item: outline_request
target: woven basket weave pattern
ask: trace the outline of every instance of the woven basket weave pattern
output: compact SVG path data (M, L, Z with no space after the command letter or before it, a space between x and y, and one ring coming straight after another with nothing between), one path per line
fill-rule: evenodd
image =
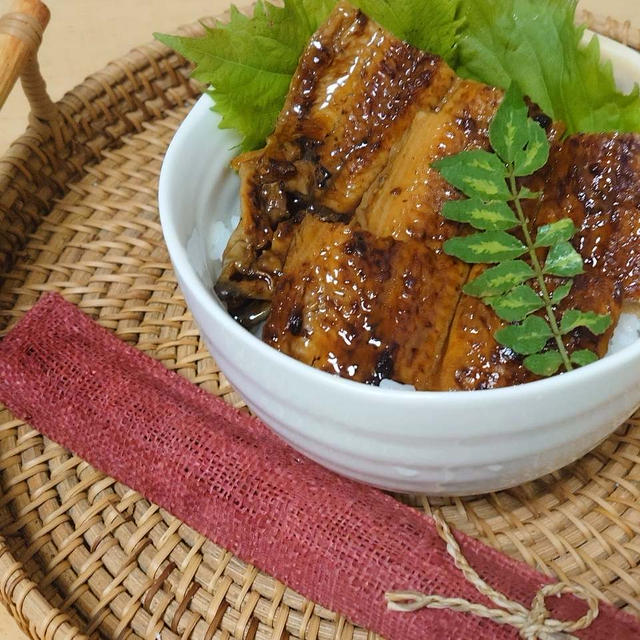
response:
M45 291L58 291L120 337L238 408L244 404L207 353L180 293L163 242L156 207L157 180L166 146L201 89L188 79L189 65L158 43L140 47L88 79L59 102L63 147L55 144L50 127L36 119L0 163L0 331L5 333ZM376 636L319 607L221 549L168 514L2 411L0 417L0 596L33 639L68 640L89 637L163 639L221 640L306 638L373 640ZM584 585L603 598L640 614L640 420L632 420L592 454L556 474L510 491L478 498L438 501L451 524L540 569ZM640 31L610 21L598 22L590 18L593 27L640 48ZM415 505L430 509L427 499L414 498Z

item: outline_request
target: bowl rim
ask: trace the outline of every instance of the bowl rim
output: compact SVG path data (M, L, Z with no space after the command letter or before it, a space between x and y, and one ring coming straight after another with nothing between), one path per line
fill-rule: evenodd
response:
M161 227L175 271L211 317L241 345L272 361L275 368L288 370L291 375L306 377L310 383L359 396L364 400L374 399L392 401L397 400L418 405L435 401L462 403L470 409L470 403L481 405L498 401L523 401L539 397L549 391L560 392L564 389L593 382L595 378L605 379L640 357L640 338L632 344L587 366L540 380L502 388L467 391L418 391L411 389L381 388L347 379L316 369L270 347L240 325L229 315L213 291L209 290L191 263L186 246L180 242L175 222L177 214L171 203L171 179L184 159L180 152L191 130L205 120L218 117L210 110L214 100L206 93L199 98L177 130L166 152L162 165L159 179L158 198ZM604 57L615 62L620 58L636 67L640 82L640 53L607 37L596 34Z

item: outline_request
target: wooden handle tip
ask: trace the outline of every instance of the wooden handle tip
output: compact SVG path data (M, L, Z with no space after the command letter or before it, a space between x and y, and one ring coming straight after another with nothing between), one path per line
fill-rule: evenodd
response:
M13 12L22 13L30 16L36 19L41 23L43 27L46 27L50 18L50 11L46 4L45 4L40 0L14 0L11 10Z

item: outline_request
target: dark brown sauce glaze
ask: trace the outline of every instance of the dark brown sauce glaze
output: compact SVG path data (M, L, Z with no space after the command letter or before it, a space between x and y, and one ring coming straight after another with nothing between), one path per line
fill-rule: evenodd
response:
M271 315L264 329L263 340L281 351L317 368L351 379L372 384L390 378L422 388L428 388L441 351L467 268L455 259L436 254L421 243L414 241L400 242L390 238L378 238L367 232L343 225L323 223L308 216L297 229L286 262L283 275L276 286Z
M587 270L609 277L621 286L623 297L634 299L640 298L640 136L633 134L583 134L569 137L552 153L549 165L549 177L536 221L539 226L564 217L571 217L579 230L574 242L575 247L583 256Z
M242 307L254 300L269 300L282 268L283 251L272 252L273 237L279 233L281 246L288 234L279 232L279 226L292 220L297 224L308 213L333 222L350 220L364 193L384 167L390 154L417 112L436 108L452 83L455 75L440 58L418 50L392 36L347 3L339 3L328 20L313 37L302 57L274 133L263 150L242 155L233 162L241 177L241 222L231 238L223 258L223 271L215 289L238 317L242 317Z
M459 390L486 389L515 384L526 381L528 376L519 358L513 352L498 345L493 337L496 331L504 326L497 316L481 300L463 294L456 308L440 365L432 387L438 390ZM469 280L476 279L486 267L478 265L471 269Z

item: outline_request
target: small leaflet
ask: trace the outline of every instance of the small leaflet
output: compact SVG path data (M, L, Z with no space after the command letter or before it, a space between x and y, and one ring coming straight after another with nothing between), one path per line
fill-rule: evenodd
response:
M513 236L503 231L489 231L466 236L453 238L444 243L444 249L446 253L469 263L494 263L517 258L524 254L527 250L526 246L519 240Z
M487 270L474 280L466 284L463 290L465 294L482 298L500 295L511 291L514 287L536 276L533 270L524 260L509 260Z

